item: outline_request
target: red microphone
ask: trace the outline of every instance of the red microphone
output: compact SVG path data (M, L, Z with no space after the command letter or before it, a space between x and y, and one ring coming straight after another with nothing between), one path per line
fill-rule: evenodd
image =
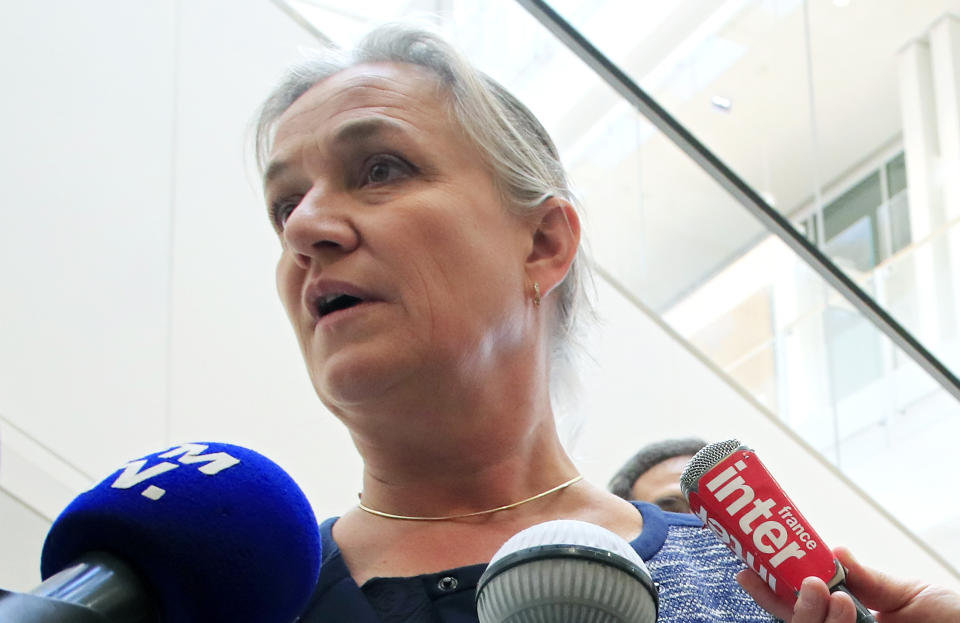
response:
M805 577L815 576L823 580L832 591L849 592L844 585L845 570L830 550L752 450L736 439L709 444L700 450L687 464L681 477L681 487L691 509L716 536L767 583L773 592L786 599L794 599ZM858 623L876 622L870 611L851 595L856 606Z

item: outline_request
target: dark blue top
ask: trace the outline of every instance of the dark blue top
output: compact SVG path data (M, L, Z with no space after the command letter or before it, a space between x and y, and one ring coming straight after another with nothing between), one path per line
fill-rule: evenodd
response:
M700 520L695 515L666 512L653 504L633 502L643 516L643 531L631 544L645 562L660 587L660 609L658 623L768 623L772 621L734 581L733 576L744 567L711 532L703 529ZM332 534L335 517L321 523L323 558L319 580L310 604L299 620L306 623L478 623L475 602L476 585L487 564L477 564L436 573L400 578L373 578L359 588L352 579Z

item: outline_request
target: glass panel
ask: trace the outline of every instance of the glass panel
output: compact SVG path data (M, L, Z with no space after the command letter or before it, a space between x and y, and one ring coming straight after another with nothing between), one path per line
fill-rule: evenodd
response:
M579 142L561 146L572 176L581 190L590 215L590 232L594 257L633 292L642 292L644 302L657 311L665 310L681 296L708 278L715 270L735 257L756 238L763 234L763 227L726 193L719 192L711 179L634 111L624 105L611 115L600 119Z
M733 366L744 357L744 353L750 353L759 347L770 342L773 328L772 313L770 302L770 288L766 287L747 297L724 315L710 323L692 336L691 342L715 361L725 367Z
M815 161L811 134L803 8L801 0L701 2L636 2L632 0L612 0L596 2L554 2L554 7L665 108L778 209L790 214L814 195ZM628 28L633 31L619 39L614 32ZM587 5L601 8L587 14Z
M828 363L834 400L842 401L851 397L882 377L882 357L878 335L869 322L859 312L839 306L830 306L824 310L823 321L828 354Z
M904 190L897 195L892 197L889 203L890 226L891 236L891 249L894 254L911 243L911 230L909 204L907 194Z
M868 271L876 265L877 253L874 234L873 219L868 215L862 217L850 225L844 230L831 237L825 245L826 254L839 266L849 273L853 271Z
M841 232L848 229L852 224L860 220L863 216L872 214L883 203L883 198L879 173L874 173L854 186L826 206L823 211L824 219L825 239L829 241Z
M878 268L872 277L876 284L877 298L893 316L922 341L935 346L935 353L944 364L954 369L960 367L960 344L957 340L958 332L958 295L960 291L960 222L956 222L926 240L912 247Z
M771 341L737 363L729 369L730 376L747 390L762 404L769 409L775 412L779 410L777 391L777 370L776 365L777 353Z
M907 184L906 167L904 154L901 153L886 164L887 186L887 195L892 198L907 188Z
M705 12L684 1L649 11L654 28L627 41L612 42L609 23L583 13L584 3L558 4L562 13L710 149L780 211L812 235L823 196L831 201L822 211L827 254L948 366L960 366L956 321L960 250L938 226L958 217L939 203L949 181L939 170L915 171L938 158L904 157L902 148L920 145L936 154L936 138L909 136L896 106L876 106L905 97L933 98L898 69L905 41L927 39L931 23L960 7L960 2L888 3L758 0L718 3ZM960 423L960 405L779 241L753 230L724 231L729 247L740 249L710 270L695 270L686 276L708 275L701 283L676 283L676 298L635 277L682 256L663 252L671 243L691 251L711 240L710 224L736 217L723 192L642 131L638 159L638 232L654 221L669 240L646 246L631 267L628 254L602 256L604 267L653 308L662 311L664 319L874 496L889 501L888 507L916 531L941 539L931 526L960 519L960 509L937 510L927 519L903 508L902 500L936 496L937 471L920 459L897 482L908 480L912 489L893 487L902 497L886 494L884 479L876 476L877 456L899 450L904 431L910 431L912 452L942 444L940 436ZM768 298L772 326L767 338L746 320L756 313L758 296ZM612 0L596 4L634 11L646 4ZM906 161L912 162L911 181L928 179L930 188L908 188ZM618 236L613 223L601 238L603 246ZM651 180L670 180L674 193L661 191ZM917 235L930 237L927 242L910 244ZM915 232L918 222L934 232ZM592 184L585 184L585 196L593 196ZM879 471L893 478L889 466Z

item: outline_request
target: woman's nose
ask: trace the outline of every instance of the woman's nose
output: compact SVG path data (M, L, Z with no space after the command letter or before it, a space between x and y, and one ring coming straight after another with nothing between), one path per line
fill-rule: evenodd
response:
M359 245L359 236L353 225L340 208L334 207L333 202L308 194L290 214L285 223L282 234L287 248L293 253L295 261L303 268L307 268L314 262L330 262L354 250Z

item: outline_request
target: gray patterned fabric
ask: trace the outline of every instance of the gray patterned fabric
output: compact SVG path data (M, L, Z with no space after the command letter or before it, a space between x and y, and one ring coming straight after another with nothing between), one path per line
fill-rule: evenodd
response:
M692 525L670 525L667 530L667 537L659 551L646 561L652 575L660 587L660 612L657 623L713 623L717 622L742 623L769 623L776 620L764 611L740 588L734 577L743 567L726 547L709 531Z

